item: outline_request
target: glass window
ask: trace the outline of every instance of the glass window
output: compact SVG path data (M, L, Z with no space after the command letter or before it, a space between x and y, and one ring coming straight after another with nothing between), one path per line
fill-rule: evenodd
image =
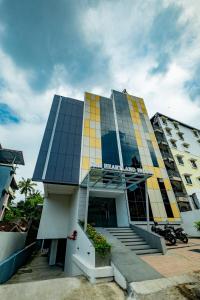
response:
M196 169L197 167L196 161L192 159L193 160L190 160L192 167Z
M181 156L177 156L178 163L182 165L184 165L183 157Z
M134 125L131 118L130 111L126 95L119 92L113 91L114 95L114 99L116 108L117 119L119 128L119 135L121 146L121 147L123 162L124 167L128 166L130 167L141 168L141 162L138 148L134 131Z
M185 143L183 143L183 147L186 149L190 148L189 147L189 144Z
M179 130L179 128L178 123L174 122L173 124L175 129Z
M195 130L193 130L193 132L194 136L198 138L199 136L197 131Z
M167 216L167 217L172 218L174 217L173 214L170 203L167 192L165 188L165 186L163 182L160 182L158 179L158 182L160 189L163 200L163 201L165 208Z
M185 179L187 183L188 184L192 184L191 176L189 175L184 175Z
M184 134L180 132L177 133L177 134L181 140L184 140L183 134L184 136Z
M167 119L163 118L162 117L162 121L164 125L167 125Z
M115 125L114 118L114 114L112 100L111 100L107 98L101 97L100 100L101 128L101 134L102 154L102 161L103 165L104 163L116 165L120 165L119 158L117 140Z
M177 148L176 141L174 140L169 141L171 142L172 147Z
M143 183L139 184L138 184L133 191L127 190L128 199L130 215L131 221L146 221L146 208L145 189L145 184ZM153 220L152 212L150 202L149 203L149 212L150 220Z
M194 193L189 197L191 197L193 205L195 209L200 209L200 206L199 201L197 197L196 193Z
M170 128L166 128L166 131L169 136L172 136L171 129Z
M148 128L146 122L146 121L143 114L141 113L140 112L140 117L142 124L142 126L144 130L144 132L148 132Z
M150 152L150 154L153 164L154 167L159 167L155 152L151 141L147 140L148 147Z

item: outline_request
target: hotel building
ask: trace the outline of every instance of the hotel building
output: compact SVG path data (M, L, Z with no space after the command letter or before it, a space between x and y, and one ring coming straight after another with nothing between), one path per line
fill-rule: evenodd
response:
M200 145L200 130L159 113L156 113L154 117L151 120L159 146L172 187L176 197L179 208L180 209L185 229L190 235L197 235L197 231L194 227L194 222L200 220Z
M132 223L142 227L146 225L148 219L163 222L169 221L174 224L181 224L180 213L172 187L143 99L130 95L126 91L120 92L113 90L110 97L105 97L86 92L83 101L55 95L53 101L32 180L43 182L45 195L45 200L38 233L38 239L44 239L52 240L52 249L57 249L61 243L67 243L65 262L70 260L74 250L70 246L69 236L78 228L79 219L96 227L106 228L127 227ZM55 255L51 254L50 262L55 264Z

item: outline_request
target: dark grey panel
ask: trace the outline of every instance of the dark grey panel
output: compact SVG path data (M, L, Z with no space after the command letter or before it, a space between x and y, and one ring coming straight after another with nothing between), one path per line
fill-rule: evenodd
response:
M61 103L59 111L53 140L50 155L47 169L45 179L42 181L48 182L65 184L79 184L80 155L81 149L82 124L83 116L83 102L74 99L62 97ZM45 164L44 157L46 158L48 148L47 146L47 150L41 151L40 152L38 160L42 161L43 165L42 172L40 170L40 181L41 181L43 169ZM45 132L43 140L47 140L49 146L50 139L53 128L53 125L50 130L47 131L47 137L45 137L46 131ZM55 117L50 118L55 121L56 110L49 114ZM50 131L50 136L48 136L49 132Z
M36 164L33 176L33 180L38 181L42 181L42 176L45 163L46 159L46 157L52 132L55 119L56 113L58 106L58 101L60 97L61 96L55 95L53 100L47 123L40 149Z

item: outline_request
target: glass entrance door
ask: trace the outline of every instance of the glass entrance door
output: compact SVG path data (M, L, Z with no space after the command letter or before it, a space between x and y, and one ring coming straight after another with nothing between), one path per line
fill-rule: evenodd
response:
M115 199L113 198L90 197L89 201L88 214L88 223L96 227L117 227L116 208Z

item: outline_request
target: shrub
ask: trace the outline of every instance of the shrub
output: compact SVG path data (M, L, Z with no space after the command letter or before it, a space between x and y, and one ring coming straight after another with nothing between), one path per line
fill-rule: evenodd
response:
M95 249L97 253L98 253L103 257L105 257L108 252L109 254L111 247L111 245L106 241L105 237L96 231L95 228L88 224L87 227L87 231L86 231L89 238L93 243Z
M194 222L194 227L198 230L196 231L200 231L200 221L196 221L198 222Z

